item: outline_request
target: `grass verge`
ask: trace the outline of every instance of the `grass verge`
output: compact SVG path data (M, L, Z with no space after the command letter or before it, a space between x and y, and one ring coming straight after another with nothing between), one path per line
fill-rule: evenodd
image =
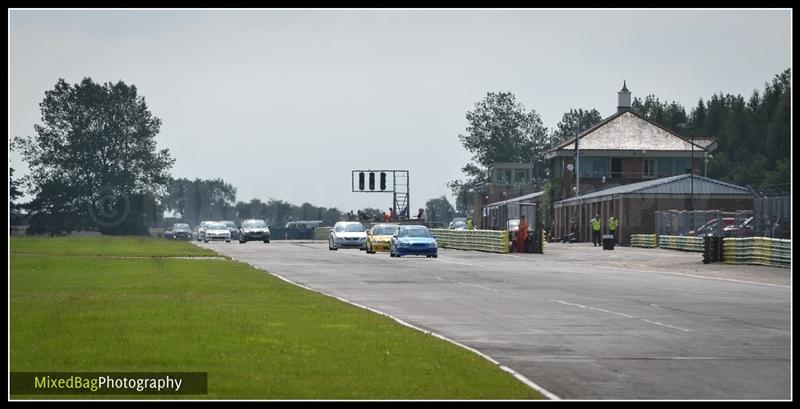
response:
M72 239L25 239L22 247L15 237L12 241L10 286L11 371L182 371L208 372L208 395L194 395L189 398L214 399L536 399L542 396L481 357L451 344L400 325L390 319L289 284L248 265L227 260L123 259L97 256L101 254L143 254L132 248L131 238L104 238L94 244L106 247L98 250L85 242L69 243ZM144 247L161 249L160 254L171 254L164 240L142 241ZM116 398L121 396L43 395L23 398ZM15 248L35 247L40 255L14 254ZM62 255L68 249L85 255Z

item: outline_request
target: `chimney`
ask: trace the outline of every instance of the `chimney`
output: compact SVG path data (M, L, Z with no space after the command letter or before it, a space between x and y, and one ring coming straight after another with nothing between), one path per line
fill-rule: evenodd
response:
M624 81L623 87L618 93L618 113L631 110L631 92L627 89L626 85L626 81Z

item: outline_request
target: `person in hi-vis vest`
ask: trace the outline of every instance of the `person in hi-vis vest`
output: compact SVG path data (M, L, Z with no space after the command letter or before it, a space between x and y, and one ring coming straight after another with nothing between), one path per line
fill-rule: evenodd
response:
M613 215L609 217L608 222L608 226L609 234L611 234L614 238L614 242L616 245L616 233L619 222Z
M596 214L595 217L590 220L591 226L592 227L593 241L594 246L597 246L598 244L602 245L601 238L601 223L599 214Z

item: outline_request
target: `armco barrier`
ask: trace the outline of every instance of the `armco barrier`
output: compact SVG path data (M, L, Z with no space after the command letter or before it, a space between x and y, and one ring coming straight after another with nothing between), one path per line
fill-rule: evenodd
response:
M752 264L781 267L790 267L791 261L791 240L764 238L766 237L748 237L746 238L725 238L723 242L723 261L728 264Z
M656 234L632 234L631 237L631 246L634 247L650 248L654 248L658 247L657 236Z
M703 237L685 236L672 236L662 235L658 237L658 247L661 248L672 249L685 251L702 252L704 251L704 244Z
M313 230L313 239L316 240L328 240L331 227L315 227Z
M439 229L430 229L440 247L464 250L473 250L500 253L509 253L509 247L508 232L495 230L461 230Z

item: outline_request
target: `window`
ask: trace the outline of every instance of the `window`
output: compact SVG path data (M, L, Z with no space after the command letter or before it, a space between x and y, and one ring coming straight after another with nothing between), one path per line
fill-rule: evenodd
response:
M690 173L690 160L686 158L674 158L674 173L675 175L687 173Z
M611 177L613 178L617 178L622 177L622 159L620 158L612 158L611 161Z
M608 166L609 162L608 158L586 157L580 157L580 177L594 177L598 178L608 175Z
M648 178L650 178L654 177L655 173L655 167L654 160L652 159L644 159L643 162L643 177Z
M656 161L657 173L657 177L667 177L673 174L673 158L666 158L664 159L657 159Z
M527 175L529 171L525 170L515 170L514 175L514 184L525 184L528 180L529 179Z

